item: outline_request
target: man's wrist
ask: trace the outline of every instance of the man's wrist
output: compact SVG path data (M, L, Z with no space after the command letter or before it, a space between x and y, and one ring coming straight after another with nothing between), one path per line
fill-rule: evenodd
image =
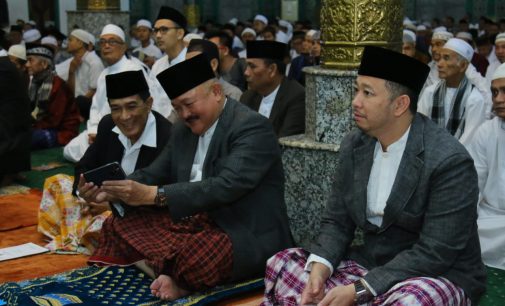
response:
M368 302L372 300L374 296L366 284L362 279L360 279L355 282L354 283L355 295L354 302L359 305L359 304L363 304Z
M168 204L167 197L165 193L164 186L155 186L156 190L156 194L154 198L154 204L157 206L162 207L166 207Z

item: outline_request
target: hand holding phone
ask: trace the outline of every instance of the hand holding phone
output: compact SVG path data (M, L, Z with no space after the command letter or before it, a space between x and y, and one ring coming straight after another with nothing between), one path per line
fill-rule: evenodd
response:
M101 186L104 181L115 180L123 180L127 177L125 173L118 162L112 162L97 168L88 171L83 173L84 178L87 182L91 182L97 186Z

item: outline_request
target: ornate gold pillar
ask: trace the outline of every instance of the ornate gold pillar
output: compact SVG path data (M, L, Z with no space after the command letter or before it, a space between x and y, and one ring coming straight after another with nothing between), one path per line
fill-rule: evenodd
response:
M80 10L119 10L120 8L120 4L119 0L78 0L77 3L77 9Z
M321 54L323 67L347 70L358 69L364 45L373 45L401 51L402 39L403 0L322 0L321 16L322 48Z

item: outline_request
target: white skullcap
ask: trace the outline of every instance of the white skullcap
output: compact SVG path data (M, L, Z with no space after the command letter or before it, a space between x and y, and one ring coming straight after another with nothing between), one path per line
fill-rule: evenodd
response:
M238 19L234 17L235 18L231 18L228 22L228 23L233 25L237 25L238 21Z
M500 33L496 36L495 43L495 44L499 42L505 42L505 32L501 33Z
M440 32L442 31L447 32L447 28L444 26L438 26L440 27L436 27L433 31L434 32Z
M290 24L288 21L284 20L279 20L278 22L279 26L288 28Z
M257 35L255 31L251 28L248 27L246 28L242 31L241 35L242 37L245 33L249 33L255 36L254 37L258 36Z
M23 33L23 40L28 43L30 43L40 39L41 37L39 30L35 29L31 29L26 31Z
M413 23L411 19L408 17L404 17L403 22L403 24L404 26L408 24L412 24Z
M13 45L9 48L8 53L8 55L10 55L26 61L26 49L24 45L18 44L17 45Z
M91 43L90 38L92 35L88 32L84 30L80 29L74 29L70 34L70 36L74 36L76 38L80 40L84 43L87 44Z
M202 39L202 36L199 34L193 33L189 33L185 35L183 39L184 42L188 43L193 39Z
M413 31L409 30L403 30L403 43L414 43L415 45L416 39L416 35Z
M89 44L95 45L96 40L94 35L88 32L87 31L89 38Z
M51 36L47 36L42 38L41 43L42 44L57 46L58 46L58 43L55 37Z
M137 21L136 26L139 27L145 27L149 29L152 29L152 25L151 22L145 19L141 19Z
M474 53L472 46L465 41L461 39L457 38L452 38L447 41L443 47L443 48L451 50L457 53L463 57L470 63Z
M426 21L421 24L425 25L427 28L431 28L431 23L428 21Z
M435 31L432 36L432 40L435 39L446 41L447 41L455 36L451 33L446 31Z
M505 78L505 63L504 63L499 66L498 67L495 71L492 77L492 80L501 79L501 78Z
M427 30L427 27L424 25L419 25L416 27L416 31L423 31Z
M100 35L101 36L108 34L110 34L118 36L124 43L125 39L125 35L124 32L119 26L112 24L107 24L103 29Z
M33 26L36 26L36 22L34 20L30 20L26 23L31 25Z
M259 14L255 16L254 20L257 20L262 22L267 25L268 25L268 19L263 15Z
M473 41L473 37L471 33L467 32L459 32L456 34L456 38L464 39L466 40Z

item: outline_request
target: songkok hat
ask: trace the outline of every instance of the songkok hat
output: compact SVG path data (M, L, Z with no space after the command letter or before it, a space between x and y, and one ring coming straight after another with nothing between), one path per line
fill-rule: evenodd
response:
M455 36L451 33L446 31L435 31L432 36L432 40L435 39L447 41Z
M471 62L474 52L472 46L465 41L461 39L457 38L451 38L444 44L443 48L451 50L457 53L463 57L469 62Z
M499 42L505 42L505 32L501 33L500 33L496 36L495 43L495 44Z
M203 83L216 77L205 55L199 53L199 55L181 62L175 65L170 67L157 75L157 79L170 99L174 99Z
M207 58L209 62L213 59L218 59L219 61L219 52L216 44L208 40L200 39L192 39L187 48L187 52L199 51L203 53Z
M268 25L268 19L263 15L259 14L255 16L254 20L257 20L262 22L266 25Z
M125 40L125 36L124 32L119 26L112 24L107 24L103 29L100 35L101 36L105 35L110 34L114 35L118 37L124 42Z
M242 37L245 33L249 33L255 36L254 37L258 36L257 35L255 31L251 28L248 27L246 28L242 31L241 35Z
M46 36L42 38L41 43L42 44L49 45L58 46L58 43L55 37L51 36Z
M40 39L41 37L41 33L36 29L32 29L25 31L23 34L23 40L27 43L31 43Z
M360 66L358 71L358 75L370 76L394 82L405 86L412 90L418 94L423 87L430 70L428 66L421 62L413 58L391 50L372 46L365 46Z
M492 77L492 80L501 79L501 78L505 78L505 63L504 63L499 66L498 67L495 71Z
M194 33L189 33L185 35L183 39L184 42L189 43L194 39L202 39L202 36L200 34Z
M10 55L18 58L24 60L26 60L26 50L25 46L20 44L15 44L17 45L12 45L8 50L8 55Z
M165 6L160 7L160 8L157 20L164 19L168 19L174 22L184 29L187 27L187 20L185 16L177 10L171 7Z
M416 35L413 31L409 30L403 30L403 43L414 43L415 45L416 39Z
M118 99L128 97L144 92L149 91L149 88L144 76L143 72L140 70L136 70L132 71L127 71L115 74L109 74L105 76L107 99Z
M145 27L149 29L152 29L152 25L151 22L145 19L141 19L137 21L136 26L139 27Z
M70 34L70 36L73 36L80 40L86 44L92 43L90 39L92 35L88 32L84 30L80 29L74 29Z
M456 38L458 38L466 40L473 41L473 37L471 33L467 32L459 32L456 34Z
M287 44L282 43L275 41L267 41L264 40L260 41L248 41L246 49L247 49L247 58L257 58L279 60L283 60L286 55L287 51Z
M51 47L39 44L27 44L26 47L26 55L28 56L32 55L44 57L51 60L52 61L54 57L54 52L52 48Z

